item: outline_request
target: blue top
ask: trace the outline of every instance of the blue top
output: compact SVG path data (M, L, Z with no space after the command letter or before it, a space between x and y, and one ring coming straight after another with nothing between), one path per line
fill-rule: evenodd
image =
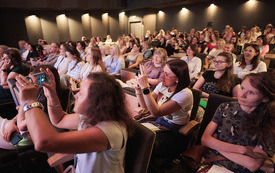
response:
M121 71L120 70L125 68L125 62L123 58L118 58L118 60L114 60L114 58L110 56L109 56L105 62L106 69L108 70L110 74L117 74Z

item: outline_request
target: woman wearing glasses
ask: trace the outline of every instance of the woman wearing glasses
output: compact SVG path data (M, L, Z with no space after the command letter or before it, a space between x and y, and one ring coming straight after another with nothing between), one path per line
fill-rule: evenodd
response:
M202 97L207 98L209 97L209 94L214 93L223 95L231 97L237 97L237 93L240 88L240 80L233 74L232 61L232 57L229 53L223 52L219 54L218 54L216 58L213 60L214 64L214 70L204 72L203 74L198 80L193 87L193 88L197 89L202 90Z
M153 155L164 155L176 153L177 151L182 145L181 137L178 133L178 129L185 125L189 122L190 115L193 103L193 99L192 92L188 87L190 84L190 79L189 74L188 67L186 62L182 60L172 60L167 62L163 69L163 72L161 76L162 80L151 93L147 75L143 65L140 65L140 69L141 73L136 77L139 87L135 87L137 97L142 108L146 108L150 111L152 118L156 119L155 123L159 125L163 126L167 129L166 131L157 133L156 142L153 153Z
M244 54L242 55L241 60L240 62L234 64L234 74L236 74L239 78L243 78L246 75L250 73L253 73L266 72L267 70L266 64L262 61L260 61L259 50L259 46L255 44L246 44L244 50Z

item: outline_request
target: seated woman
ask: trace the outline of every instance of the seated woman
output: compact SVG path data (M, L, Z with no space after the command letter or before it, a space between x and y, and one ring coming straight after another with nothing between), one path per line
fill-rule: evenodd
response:
M231 97L237 97L237 94L240 89L240 80L233 74L232 57L229 53L223 52L222 52L213 60L214 64L214 71L207 71L203 73L203 74L198 80L192 88L202 90L202 97L207 99L209 96L209 94L214 93L223 95Z
M138 68L140 62L141 63L143 61L143 57L141 53L140 52L140 45L139 45L135 43L133 45L132 51L127 54L125 54L126 58L125 56L125 62L128 62L129 64L128 68Z
M103 62L105 63L106 59L107 60L109 53L109 47L110 49L109 45L102 45L98 48L100 48L100 50Z
M245 77L241 85L241 89L238 94L238 102L223 103L218 108L212 120L205 130L201 140L202 145L209 147L210 149L206 154L206 159L215 157L216 156L220 156L224 158L210 163L208 164L219 164L234 172L255 172L253 171L262 172L269 171L264 169L265 167L264 163L265 157L272 157L274 153L274 122L274 112L272 113L271 107L274 100L275 91L274 90L274 75L266 72L260 73L251 73ZM274 166L272 166L273 172L274 170Z
M66 56L72 61L69 64L67 73L60 76L61 83L67 86L71 86L69 85L69 81L72 79L70 78L76 79L80 79L80 73L82 68L84 64L84 63L81 58L79 53L76 48L77 47L71 46L67 46L66 49Z
M0 148L11 150L16 149L18 149L18 147L25 147L33 144L29 134L27 130L26 122L24 116L23 106L18 106L17 109L18 109L18 113L14 118L10 120L4 119L0 116ZM39 73L41 68L45 70L45 69L49 68L52 72L55 78L56 87L56 91L62 107L64 111L68 102L63 99L62 98L63 92L62 88L60 84L60 80L59 75L56 69L52 66L47 65L43 65L41 66L37 66L33 71L33 73ZM42 87L38 89L37 96L37 101L41 102L44 108L44 112L47 113L47 100L44 94L43 89ZM13 145L10 143L10 139L11 135L14 131L20 132L20 133L23 137L23 138L17 145Z
M147 61L151 59L152 57L152 51L150 49L150 43L147 41L146 40L143 44L142 54L145 61Z
M71 61L71 59L66 56L66 50L69 45L64 43L65 44L61 44L60 47L60 54L58 58L56 64L55 62L54 67L58 70L59 76L62 76L64 73L65 75L68 70L68 67Z
M139 87L135 88L137 97L142 108L147 108L150 112L152 117L157 118L155 122L159 124L170 130L164 133L157 135L158 147L155 147L156 152L160 155L176 152L181 147L179 134L177 133L178 129L185 125L189 122L190 115L193 103L193 99L192 92L188 87L190 84L190 80L188 68L186 62L178 59L174 60L168 61L163 70L162 76L162 82L157 85L153 92L150 92L150 87L148 82L148 78L143 65L140 65L141 74L136 77Z
M166 64L167 60L167 53L165 49L161 48L157 48L154 52L154 54L152 60L147 62L144 64L144 68L148 78L148 82L150 85L150 89L151 91L154 90L157 85L162 81L161 77L162 71L163 73L163 68ZM125 83L135 86L136 84L136 79L131 79Z
M32 83L26 83L27 79L22 76L17 77L17 86L20 91L20 103L26 107L24 113L28 129L36 150L46 152L56 152L76 154L77 161L76 172L98 172L119 173L124 172L124 159L127 140L131 119L126 110L124 95L121 86L112 76L102 73L91 73L84 82L79 92L75 95L76 99L74 110L75 114L66 114L61 108L55 89L54 76L48 68L47 71L41 70L47 74L47 78L53 82L49 84L43 83L44 92L47 99L47 104L50 120L56 127L75 130L63 133L57 133L47 119L45 114L41 108L40 103L36 101L36 97L38 88ZM31 77L35 84L38 81L31 75Z
M107 70L108 73L112 75L114 75L119 74L120 70L125 68L125 62L122 56L121 56L119 47L115 44L113 44L112 46L111 44L110 50L110 54L106 60L105 62L105 66Z
M187 49L186 52L187 50L186 54L187 56L182 57L181 60L183 60L188 64L189 74L191 80L198 76L201 70L201 67L202 63L200 58L196 57L197 53L198 53L198 49L196 45L195 44L191 44Z
M266 36L262 35L260 36L258 36L257 39L258 44L260 49L260 51L259 51L261 56L262 56L263 59L265 55L265 54L269 52L269 45L268 45Z
M239 78L243 78L246 75L250 73L256 73L268 71L267 70L266 64L262 61L260 61L259 52L259 46L255 44L246 44L244 49L244 53L241 57L241 61L234 64L234 74L236 74Z
M79 91L82 83L87 77L90 73L99 72L105 72L105 66L102 60L101 54L99 48L97 47L88 47L87 50L86 55L86 59L87 63L82 67L80 74L80 79L71 80L70 82L72 91Z
M225 44L225 40L223 39L218 39L216 45L216 47L211 50L207 56L206 55L204 69L213 69L214 67L214 63L213 65L212 59L214 58L220 53L224 51Z
M28 75L30 71L30 68L22 63L22 61L20 53L18 49L14 48L8 48L8 49L4 51L3 58L3 65L1 66L0 77L0 103L6 103L9 101L13 101L13 99L8 86L8 79L14 79L17 75L21 74L24 75Z
M211 31L210 35L209 40L210 38L209 42L206 47L204 51L204 54L208 54L212 49L216 47L216 42L218 41L219 35L218 37L217 33L212 33Z

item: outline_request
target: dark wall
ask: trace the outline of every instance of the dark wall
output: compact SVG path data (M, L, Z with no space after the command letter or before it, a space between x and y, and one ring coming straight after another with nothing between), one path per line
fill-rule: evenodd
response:
M1 9L0 7L0 22L1 20L0 29L0 45L3 44L15 47L17 47L17 42L20 40L28 40L28 36L27 31L25 26L24 13L23 11L19 10L13 11L15 10L7 9Z
M213 22L212 28L220 30L223 30L225 25L229 24L233 27L235 31L239 31L243 25L248 26L246 27L251 28L256 25L260 26L260 28L264 29L266 24L270 23L275 24L275 13L274 9L275 5L275 0L267 0L263 1L255 1L256 5L252 6L246 1L224 1L215 3L217 9L209 9L209 3L200 4L185 6L189 11L186 15L179 14L182 7L172 7L161 9L164 13L163 17L159 17L159 14L157 14L157 22L156 31L162 28L169 31L172 27L176 27L179 31L188 30L188 32L191 28L195 28L201 30L206 27L208 22Z
M222 1L215 1L216 6L216 10L212 9L209 10L209 3L202 3L190 5L184 5L188 9L188 13L182 13L181 9L183 6L179 5L175 7L170 7L159 9L154 8L148 9L143 9L126 11L127 18L128 22L132 19L128 19L129 15L135 15L145 21L144 28L148 28L152 31L161 29L168 30L175 26L179 31L190 31L191 28L196 28L197 30L201 30L206 27L208 22L212 22L212 28L222 31L227 23L232 26L237 33L241 28L244 25L250 28L257 24L263 30L266 24L271 23L275 26L275 13L274 9L275 5L275 0L255 1L256 5L249 7L248 1L239 0L231 1L224 0ZM61 33L57 30L56 19L56 15L60 14L61 12L54 10L44 10L36 12L38 16L42 21L42 32L46 40L53 41L63 41L62 34L69 34L71 40L77 34L76 38L80 39L82 34L91 37L90 33L94 36L101 36L106 37L107 32L115 40L118 35L122 35L123 31L127 32L127 22L124 27L119 20L118 15L120 11L114 10L109 13L108 28L102 22L102 11L98 12L93 10L89 11L91 18L91 27L83 26L83 22L81 25L81 15L87 12L83 10L78 10L78 12L69 11L67 16L72 18L71 23L75 23L77 25L73 30L69 30L70 33ZM0 13L1 26L0 29L0 44L5 44L11 46L17 46L18 40L23 39L29 42L30 38L28 35L25 23L25 17L31 14L28 10L24 10L1 8ZM129 3L132 1L127 1L129 9L138 1L133 1L133 5ZM148 11L152 14L156 14L156 17L153 15L145 19ZM161 9L164 13L163 18L157 13ZM146 4L144 0L141 0L142 6ZM156 25L152 26L150 21ZM49 28L45 30L45 26ZM43 24L43 19L45 20Z

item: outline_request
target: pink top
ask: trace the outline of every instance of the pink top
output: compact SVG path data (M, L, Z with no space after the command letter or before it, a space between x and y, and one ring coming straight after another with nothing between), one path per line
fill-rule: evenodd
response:
M269 44L265 45L261 47L260 48L260 55L262 55L264 57L267 52L268 54L269 50L269 45L267 45Z

